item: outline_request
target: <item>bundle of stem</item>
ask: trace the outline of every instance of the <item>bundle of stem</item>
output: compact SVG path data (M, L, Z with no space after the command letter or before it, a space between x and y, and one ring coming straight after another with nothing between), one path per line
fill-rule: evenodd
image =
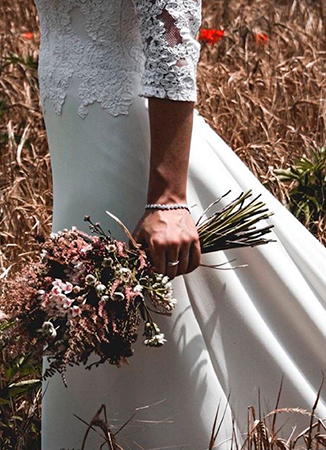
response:
M252 190L246 192L242 192L240 196L208 218L203 220L207 212L223 198L231 192L229 191L221 197L208 206L197 222L197 227L200 240L202 254L221 250L225 250L243 247L252 247L274 241L263 237L270 232L273 225L268 225L261 228L256 227L257 223L270 217L273 213L268 210L263 202L258 200L260 195L251 200L246 202L252 195Z

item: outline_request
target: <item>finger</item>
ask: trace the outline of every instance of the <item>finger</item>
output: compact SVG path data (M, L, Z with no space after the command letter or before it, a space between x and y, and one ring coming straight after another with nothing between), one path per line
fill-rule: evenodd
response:
M175 278L178 272L178 269L179 263L172 266L167 263L173 263L177 261L179 261L179 250L177 247L166 252L166 265L165 274L171 279Z
M189 254L189 258L188 267L185 273L189 273L196 269L199 266L200 262L201 254L201 250L199 241L195 241L197 242L193 243L190 249Z
M165 257L165 253L163 247L150 245L149 248L149 258L151 262L157 271L158 272L162 274L165 274L166 262Z
M183 245L179 253L179 258L178 256L179 262L177 274L177 275L181 275L187 273L187 271L189 263L189 256L190 246L188 245Z

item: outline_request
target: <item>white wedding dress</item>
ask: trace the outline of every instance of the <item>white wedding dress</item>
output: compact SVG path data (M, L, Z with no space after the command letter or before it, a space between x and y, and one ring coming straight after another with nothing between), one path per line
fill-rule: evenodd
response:
M195 112L188 185L188 199L196 218L211 201L232 189L226 203L248 189L261 196L275 214L270 221L275 225L273 236L278 242L253 249L244 249L202 257L204 263L220 263L236 259L225 267L247 263L249 267L232 270L217 270L203 267L173 282L178 303L172 318L159 316L157 320L168 341L165 346L156 349L144 347L139 339L129 366L117 368L108 364L88 371L83 366L69 368L67 374L68 389L64 386L58 374L43 383L42 450L80 449L86 426L78 417L89 422L101 405L106 404L110 423L115 431L131 418L116 438L124 449L176 449L207 450L217 406L221 404L220 419L229 394L231 408L240 431L246 431L247 406L258 403L259 393L262 410L266 412L274 407L283 375L283 386L280 406L312 408L326 366L326 250L258 181L216 133ZM39 64L39 75L43 109L52 163L54 190L53 231L72 226L87 230L83 215L88 215L119 238L126 239L122 231L104 212L109 209L132 230L144 210L149 164L149 126L146 97L150 96L185 101L196 100L195 76L199 45L194 38L200 23L199 0L44 0L36 0L42 33ZM221 445L232 435L232 417L228 410L217 442ZM95 431L90 431L86 450L98 450L103 440ZM323 388L317 414L326 419L326 392Z

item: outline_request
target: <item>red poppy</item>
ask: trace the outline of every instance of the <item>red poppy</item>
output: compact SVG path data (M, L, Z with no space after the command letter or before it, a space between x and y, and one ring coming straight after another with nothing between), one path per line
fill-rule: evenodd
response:
M208 29L202 29L200 32L199 36L199 40L201 40L201 41L209 44L212 45L218 42L224 35L224 30Z
M34 38L34 34L31 32L23 32L25 33L21 33L21 36L22 38L30 40Z
M255 42L257 46L261 45L259 46L265 47L266 43L268 42L269 36L267 34L263 33L255 33L254 38L255 36Z

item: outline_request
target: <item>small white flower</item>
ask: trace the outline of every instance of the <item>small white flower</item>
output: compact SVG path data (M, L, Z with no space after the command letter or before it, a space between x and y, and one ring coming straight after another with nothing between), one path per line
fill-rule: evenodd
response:
M102 294L106 289L106 286L102 284L97 284L99 285L96 285L95 289L98 294Z
M148 346L157 347L161 346L166 342L167 342L165 338L163 333L162 333L154 335L152 338L146 339L144 341L144 345Z
M55 328L52 323L53 322L47 321L45 321L42 326L42 328L45 334L49 334L52 338L55 338L57 335L56 329Z
M105 267L111 267L113 263L113 262L112 258L104 258L103 261L102 265Z
M121 269L120 267L119 274L120 278L124 281L129 281L130 278L132 274L130 270L130 269L123 267Z
M39 297L38 295L38 299L43 301L45 299L46 295L45 291L41 289L41 290L38 291Z
M58 237L58 233L51 232L53 233L50 234L50 238L53 239L57 238Z
M115 292L113 296L114 300L119 301L125 300L124 299L125 297L123 293L121 292Z
M90 284L91 285L95 283L96 279L93 275L89 274L85 277L85 282L86 284Z
M176 303L175 299L173 299L169 301L166 307L167 307L168 310L171 311L175 308Z
M78 230L77 229L77 227L76 226L72 226L71 230L74 231Z
M72 292L73 288L73 285L69 282L65 282L67 283L63 283L62 285L64 293L67 294L71 292Z
M82 311L80 307L76 305L74 305L71 309L70 307L69 313L68 311L69 316L73 318L81 314Z
M156 341L158 345L162 345L166 342L168 341L165 338L163 333L161 333L159 334L154 336L154 338Z
M109 299L110 299L108 295L103 295L102 297L101 295L101 300L104 301L109 301Z
M168 276L164 276L162 279L162 284L166 285L169 281L169 277Z
M157 336L160 332L160 329L156 323L152 323L152 325L155 331L155 333Z
M143 288L143 286L142 286L138 284L138 285L135 286L133 290L135 292L142 292Z
M108 252L112 253L110 252L115 252L116 250L116 246L114 244L110 244L106 246L106 248L108 251Z
M62 292L60 287L58 286L54 286L51 290L52 294L54 295L58 295Z
M62 290L63 290L63 286L64 284L62 280L58 278L56 278L52 283L53 286L57 286L58 287Z
M66 298L62 299L62 307L65 309L71 308L70 307L74 300L72 299L67 298L69 297L64 297Z

